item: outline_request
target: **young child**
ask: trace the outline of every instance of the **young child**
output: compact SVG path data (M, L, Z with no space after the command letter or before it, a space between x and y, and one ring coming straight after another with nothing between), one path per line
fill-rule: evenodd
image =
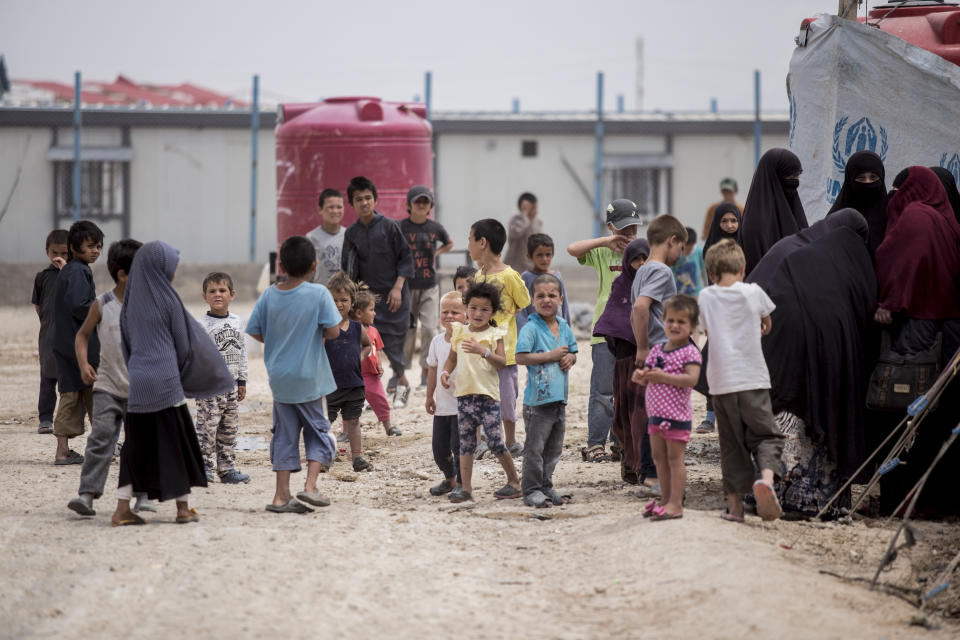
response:
M282 242L277 265L287 276L287 280L268 288L259 298L247 323L246 332L264 345L264 360L274 401L270 457L276 477L275 496L265 510L276 513L306 513L313 510L290 495L290 473L300 471L300 434L302 429L308 469L304 490L296 497L315 506L327 506L330 502L318 492L317 479L323 467L329 467L336 453L335 446L329 435L330 424L326 416L324 397L337 389L324 346L324 340L339 337L342 317L329 291L325 286L308 282L316 270L316 252L311 242L303 236L293 236Z
M519 274L500 259L500 254L506 241L506 232L502 224L494 219L483 219L473 224L470 229L468 249L471 257L480 267L475 276L475 282L494 284L500 291L500 301L493 319L499 327L504 328L505 366L498 369L499 383L499 395L506 445L511 455L515 457L522 455L523 447L516 440L515 428L516 422L516 405L518 394L518 377L515 359L515 348L517 337L516 313L530 304L529 292ZM493 449L487 441L487 448Z
M651 222L646 233L650 251L648 259L637 271L631 289L631 300L632 306L630 319L637 350L635 367L643 368L650 349L657 345L667 342L663 318L663 302L676 294L676 284L670 267L678 260L683 251L686 241L686 228L672 215L660 215ZM646 419L642 422L631 421L631 431L634 442L641 442L640 468L636 470L638 483L644 485L640 492L656 493L657 472L652 457Z
M604 450L611 428L614 410L613 395L614 391L613 384L614 358L604 342L604 338L594 335L594 328L605 307L610 294L611 284L621 272L622 253L627 244L635 238L641 221L636 204L628 199L617 199L610 203L606 210L606 227L611 235L574 242L567 247L567 252L578 260L579 264L592 267L596 271L598 280L598 292L591 327L591 354L592 364L588 405L588 439L584 459L591 462L599 462L620 457L619 444L614 441L611 447L615 452L613 456L608 456Z
M554 253L554 244L552 239L549 235L541 233L531 234L527 240L527 254L533 265L532 269L525 271L520 275L528 290L529 296L533 299L533 282L539 275L548 274L555 276L560 283L560 292L562 300L561 317L570 325L570 315L561 276L559 271L549 270ZM523 328L529 316L535 312L534 305L530 305L519 311L516 318L518 332Z
M250 476L236 469L234 451L239 428L239 418L238 403L245 398L248 365L241 319L229 311L229 304L234 300L236 293L231 275L221 272L212 272L205 277L202 284L203 298L210 308L200 321L217 346L236 382L236 388L223 396L197 399L197 433L204 459L207 480L213 482L215 469L222 483L229 484L249 483Z
M236 384L219 352L202 327L186 310L172 284L180 253L165 242L155 241L144 245L138 250L131 267L120 315L121 340L128 371L129 391L124 421L125 437L120 458L118 501L111 522L115 526L144 524L144 520L130 510L129 502L134 492L145 493L152 499L163 501L173 498L176 503L176 522L182 524L199 521L198 513L187 504L191 487L207 487L202 456L186 398L208 397L229 392Z
M690 337L698 322L698 307L696 299L682 293L665 300L664 308L667 343L655 345L650 351L643 369L636 369L633 374L633 383L646 386L646 409L649 419L647 428L662 493L662 501L651 500L644 508L643 515L654 520L682 518L686 475L684 459L686 445L691 436L692 422L691 390L698 380L702 358L699 350Z
M38 404L38 433L47 434L53 432L53 418L57 397L57 385L56 362L53 350L53 318L57 276L68 260L68 231L60 229L49 232L46 241L46 254L51 264L36 274L32 295L32 303L40 320L38 343L41 377Z
M93 385L93 399L94 411L91 421L91 430L86 442L78 496L68 502L68 508L82 516L94 516L93 501L102 496L111 462L112 462L127 406L129 384L127 368L122 349L120 318L128 277L135 254L142 245L138 240L126 239L111 244L107 256L108 270L116 285L113 289L97 297L90 307L86 320L77 332L75 350L83 381ZM88 361L88 340L95 330L99 337L101 358L99 369L95 370ZM138 494L134 511L156 511L156 506L143 494Z
M391 408L382 384L383 371L381 357L383 342L379 333L373 325L376 315L375 307L376 299L374 295L368 291L362 290L358 292L353 310L353 318L361 323L362 327L370 342L370 351L368 356L362 360L361 368L366 400L370 405L388 436L396 436L403 435L401 431L395 427L391 426Z
M474 454L477 448L477 431L482 426L490 450L497 458L507 476L507 483L493 494L497 499L511 499L521 497L520 481L500 429L500 384L497 372L505 367L507 362L504 341L507 329L498 325L492 316L500 310L500 290L490 283L478 282L473 284L463 296L468 324L452 323L450 353L440 373L440 384L448 390L455 383L451 372L456 372L455 384L458 414L461 486L449 492L449 500L455 503L472 501L472 474Z
M553 473L562 453L565 428L565 412L568 396L568 371L576 363L577 343L570 326L558 313L564 302L561 281L553 275L544 272L532 282L534 313L519 333L516 351L517 364L527 366L527 381L525 390L523 411L525 436L521 486L525 505L536 507L546 507L568 503L571 496L562 494L553 486Z
M413 277L408 281L411 299L411 325L406 335L404 357L408 366L413 362L418 330L415 323L419 323L421 380L420 387L425 388L427 384L428 366L426 361L430 344L436 331L439 290L435 267L437 257L451 250L454 244L442 224L428 218L434 203L434 197L430 189L420 184L409 189L406 200L409 217L398 222L411 251L414 265Z
M700 302L701 318L709 340L709 355L706 374L717 417L721 454L721 466L724 490L727 496L727 507L722 516L726 521L743 522L743 505L741 496L751 490L756 498L758 514L765 520L776 520L782 513L773 484L779 469L784 439L774 421L769 393L770 379L761 346L761 336L769 333L774 304L758 284L743 282L746 263L743 251L734 241L726 239L716 243L706 254L707 273L714 284L701 291ZM755 482L754 459L761 478Z
M452 290L442 297L440 303L440 315L444 333L436 335L431 342L427 359L428 369L428 377L425 407L428 414L433 416L432 448L435 462L445 477L442 482L430 489L431 495L437 496L446 494L460 486L460 474L459 467L460 443L457 416L458 408L454 385L449 388L437 386L439 366L448 360L451 349L451 341L454 323L464 323L464 308L462 294ZM453 370L449 373L454 377L457 371Z
M82 464L83 456L69 448L67 441L84 433L84 411L89 416L93 416L93 398L91 386L82 380L75 350L76 333L85 320L89 309L96 297L91 266L100 257L104 237L102 231L91 221L78 221L72 225L68 233L68 244L70 259L57 276L54 309L54 332L53 351L55 356L60 400L54 421L53 433L57 439L55 465ZM89 339L88 360L94 368L99 366L99 341L95 332Z
M690 227L686 227L687 239L683 253L676 263L672 267L677 287L679 293L696 297L704 286L705 276L705 269L702 248L697 245L697 238L696 231Z
M472 283L477 270L474 267L461 265L456 270L453 277L454 289L462 296L469 288Z
M359 321L351 320L350 315L356 303L357 286L342 270L329 279L326 285L332 296L337 310L341 315L337 336L326 340L324 345L327 356L331 364L336 390L328 394L326 399L328 418L331 424L342 414L343 428L349 440L354 471L372 471L374 466L362 457L361 431L359 422L365 399L365 390L361 362L369 356L371 342Z
M321 224L307 233L306 237L312 242L316 251L318 266L312 278L312 282L324 284L333 275L341 270L342 247L345 234L345 229L341 225L344 212L344 201L342 193L335 189L328 188L323 190L318 197L318 210L321 220Z

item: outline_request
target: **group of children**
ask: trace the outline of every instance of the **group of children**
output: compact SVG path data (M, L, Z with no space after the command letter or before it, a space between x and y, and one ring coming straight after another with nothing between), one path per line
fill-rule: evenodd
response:
M268 512L303 513L331 502L319 492L317 477L334 462L338 446L329 426L340 416L354 471L373 470L363 455L359 418L367 402L389 436L401 434L390 422L390 405L381 380L384 343L375 325L378 297L339 270L317 285L321 257L312 239L296 235L283 241L277 265L282 278L259 298L244 329L229 307L236 293L229 273L213 272L203 282L205 344L191 340L195 328L169 284L176 266L175 250L162 243L150 243L150 258L143 260L143 282L168 293L161 311L180 315L171 334L148 340L142 325L151 309L139 308L128 316L123 294L141 243L129 239L111 244L107 264L116 288L95 299L90 267L102 250L103 234L89 221L73 225L63 246L62 232L51 233L46 245L52 266L38 274L33 300L42 319L41 352L51 342L61 396L52 431L58 440L56 464L83 463L79 496L67 505L80 515L93 515L124 421L127 435L121 462L121 485L114 525L143 523L135 511L156 508L151 499L177 498L177 522L195 522L199 516L187 506L186 492L218 477L226 484L250 481L235 465L238 404L246 396L247 360L243 332L264 344L264 359L274 400L270 457L277 484ZM710 340L707 376L719 419L723 482L728 501L724 519L743 521L742 495L752 491L763 519L780 517L772 482L779 467L780 437L769 408L769 379L760 348L760 334L769 331L772 303L758 286L743 283L743 253L735 243L723 240L706 253L705 268L713 283L696 298L678 293L672 267L689 250L688 231L671 215L658 216L646 229L647 240L635 239L640 220L633 202L618 199L606 211L610 236L573 243L567 251L599 272L600 286L595 316L590 410L608 416L625 481L659 480L661 497L644 506L644 515L656 520L682 518L685 481L684 452L692 430L691 391L699 379L702 357L692 335L701 322ZM550 267L554 246L546 234L532 234L526 247L534 269L520 274L500 260L507 233L500 222L486 218L471 225L467 250L479 269L458 268L454 290L439 298L441 332L425 343L426 412L433 416L433 456L444 478L429 493L457 502L473 501L472 470L482 445L498 459L507 480L493 495L499 499L521 498L532 508L566 504L572 497L554 487L553 475L564 445L569 372L578 358L562 282ZM173 368L152 393L169 388L169 397L156 398L126 370L129 362L143 370L148 355L165 346L176 355L212 348L221 356L218 364L197 357L203 372ZM160 425L193 426L182 402L187 396L197 398L197 423L174 452L147 454ZM187 469L171 480L156 470L144 477L149 456L175 456ZM517 366L528 367L523 399L524 445L516 441ZM41 431L49 427L51 367L43 367L40 404ZM69 449L68 439L82 433L84 410L93 422L85 457ZM590 419L590 443L583 458L601 455L608 435ZM292 496L289 476L299 470L302 437L308 466L303 490ZM432 205L432 193L414 193L419 216ZM434 230L434 243L453 244ZM435 273L422 272L424 280L436 283ZM125 403L128 395L136 397L135 411ZM128 504L135 492L139 500L132 511ZM523 454L519 474L513 458Z

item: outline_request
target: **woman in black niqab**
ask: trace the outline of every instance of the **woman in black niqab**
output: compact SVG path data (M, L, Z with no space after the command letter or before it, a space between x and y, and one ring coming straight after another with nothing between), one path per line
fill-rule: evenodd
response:
M750 273L766 252L779 240L809 226L797 191L802 166L798 157L789 150L782 148L769 149L761 158L753 176L744 208L739 241L746 258L746 274Z
M952 173L948 170L942 167L929 167L935 173L947 192L947 197L958 223L960 223L960 192L958 189L956 181Z
M881 157L872 151L860 151L851 155L846 164L842 189L827 215L846 208L853 208L860 212L866 220L869 227L868 249L872 258L876 249L883 240L886 229L886 209L888 200L885 182L885 169ZM872 182L861 181L866 174L873 174L879 178Z

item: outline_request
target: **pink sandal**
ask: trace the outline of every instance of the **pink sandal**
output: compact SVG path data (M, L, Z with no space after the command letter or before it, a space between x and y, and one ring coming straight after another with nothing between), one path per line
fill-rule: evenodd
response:
M642 516L646 518L651 517L654 513L655 509L660 506L656 500L652 500L646 504L642 512Z

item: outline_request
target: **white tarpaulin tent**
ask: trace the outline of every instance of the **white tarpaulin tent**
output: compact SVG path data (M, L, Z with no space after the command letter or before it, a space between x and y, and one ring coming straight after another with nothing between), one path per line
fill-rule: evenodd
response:
M839 192L847 159L851 154L864 149L874 151L884 160L888 189L896 173L911 165L946 167L960 183L960 66L871 26L822 14L811 24L805 46L798 46L792 58L787 83L790 106L790 148L801 160L803 168L799 191L809 222L823 218Z

